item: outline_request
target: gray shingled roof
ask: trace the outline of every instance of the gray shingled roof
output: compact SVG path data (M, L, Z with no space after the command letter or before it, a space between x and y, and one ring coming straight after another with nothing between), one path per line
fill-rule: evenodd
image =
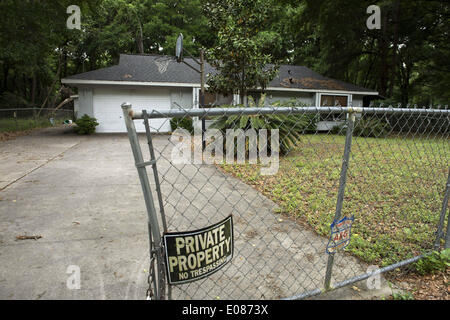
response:
M75 75L63 79L65 83L70 83L70 80L102 80L109 81L154 82L183 83L190 84L199 84L199 74L184 63L177 63L174 57L157 55L136 55L122 54L118 65ZM281 65L277 76L269 83L268 87L328 90L371 92L376 93L376 91L341 81L325 77L317 73L306 67L301 66ZM215 69L206 63L205 68L206 74L215 74ZM198 69L198 65L190 58L185 58L185 61Z

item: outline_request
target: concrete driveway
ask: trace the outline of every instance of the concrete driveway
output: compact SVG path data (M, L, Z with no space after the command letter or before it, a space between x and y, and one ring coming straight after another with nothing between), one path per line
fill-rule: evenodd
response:
M65 128L50 128L0 143L0 299L145 299L148 270L148 242L145 206L127 135L99 134L87 137L78 137ZM232 262L209 278L174 288L173 297L181 299L268 299L285 297L313 289L322 283L327 256L323 253L327 239L318 237L295 222L274 213L275 204L250 187L211 166L188 165L178 169L167 161L170 150L167 136L157 136L154 142L161 158L158 164L160 170L169 228L178 231L206 226L233 212L235 224L235 254ZM335 281L341 281L349 276L365 272L366 266L351 257L342 256L337 260ZM358 299L389 294L384 286L379 290L368 290L362 282L359 286L361 291L345 288L327 298ZM80 288L71 285L78 269L80 273ZM38 239L17 240L17 236L42 236Z

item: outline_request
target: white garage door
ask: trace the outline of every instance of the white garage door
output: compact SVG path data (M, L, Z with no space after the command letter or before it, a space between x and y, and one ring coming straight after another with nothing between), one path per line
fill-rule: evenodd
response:
M156 109L160 110L165 109L170 109L170 93L168 89L150 88L152 89L102 89L94 89L93 106L94 116L100 124L96 128L96 132L126 132L121 105L125 102L131 103L133 110L140 110L144 109L150 112L151 110ZM151 131L156 132L169 132L171 129L169 119L149 119ZM135 120L135 124L137 132L145 132L145 128L142 120Z

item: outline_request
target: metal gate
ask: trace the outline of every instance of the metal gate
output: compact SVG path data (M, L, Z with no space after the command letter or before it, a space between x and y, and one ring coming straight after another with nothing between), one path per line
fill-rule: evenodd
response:
M450 110L444 109L321 107L307 107L295 104L284 107L239 107L204 109L136 111L126 102L122 108L147 210L150 249L149 298L159 299L300 299L320 294L413 263L432 251L450 247L450 233L447 215L450 178ZM171 285L167 284L163 234L198 229L217 223L231 214L234 218L234 255L232 261L210 276L187 284ZM158 128L152 126L152 119L183 119L173 122L172 135L157 134ZM149 153L144 158L134 122L144 120ZM213 125L205 132L197 132L196 119L208 118ZM325 132L316 131L320 121L334 122L336 126ZM149 180L147 165L152 167ZM202 141L206 141L206 149L202 148Z

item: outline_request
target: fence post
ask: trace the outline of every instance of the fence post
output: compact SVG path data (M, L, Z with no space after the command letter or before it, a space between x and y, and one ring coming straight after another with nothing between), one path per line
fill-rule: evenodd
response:
M346 137L345 141L344 154L342 162L342 166L340 176L339 188L338 193L335 216L333 221L338 221L340 218L343 205L344 196L347 174L349 163L349 158L351 150L352 138L355 120L355 111L350 110L348 114ZM325 281L324 286L325 290L329 290L331 288L330 285L334 260L334 253L330 253L328 257L327 263L327 267L325 277Z
M168 231L164 208L164 203L162 198L161 185L159 179L157 167L156 162L156 157L153 145L150 129L147 111L143 110L144 123L149 150L152 163L152 168L155 182L155 186L157 194L160 212L161 219L164 233ZM172 286L168 285L168 294L167 296L168 300L171 300L171 287ZM160 278L161 285L164 285L165 278Z
M443 229L445 220L445 216L448 204L448 200L450 191L449 189L450 181L450 168L449 171L445 189L441 212L437 231L436 232L436 238L434 243L434 247L436 250L439 249L440 245L441 238L443 237ZM449 247L450 245L450 238L449 240L450 233L449 224L447 221L447 226L446 241L445 248Z
M133 120L130 115L131 109L131 104L125 102L122 107L124 117L131 146L143 193L148 216L149 236L150 260L156 255L158 284L156 287L155 298L159 300L164 298L164 287L165 277L162 247L162 239L158 220L152 195L147 173L145 166L141 166L144 162L138 138ZM154 239L153 244L154 250L152 250L152 238Z
M435 244L435 249L438 249L440 246L440 241L443 235L443 229L446 211L447 211L448 204L450 193L450 167L447 180L445 190L440 217ZM447 225L445 239L445 243L444 248L446 249L450 248L450 211L448 217L447 221Z

